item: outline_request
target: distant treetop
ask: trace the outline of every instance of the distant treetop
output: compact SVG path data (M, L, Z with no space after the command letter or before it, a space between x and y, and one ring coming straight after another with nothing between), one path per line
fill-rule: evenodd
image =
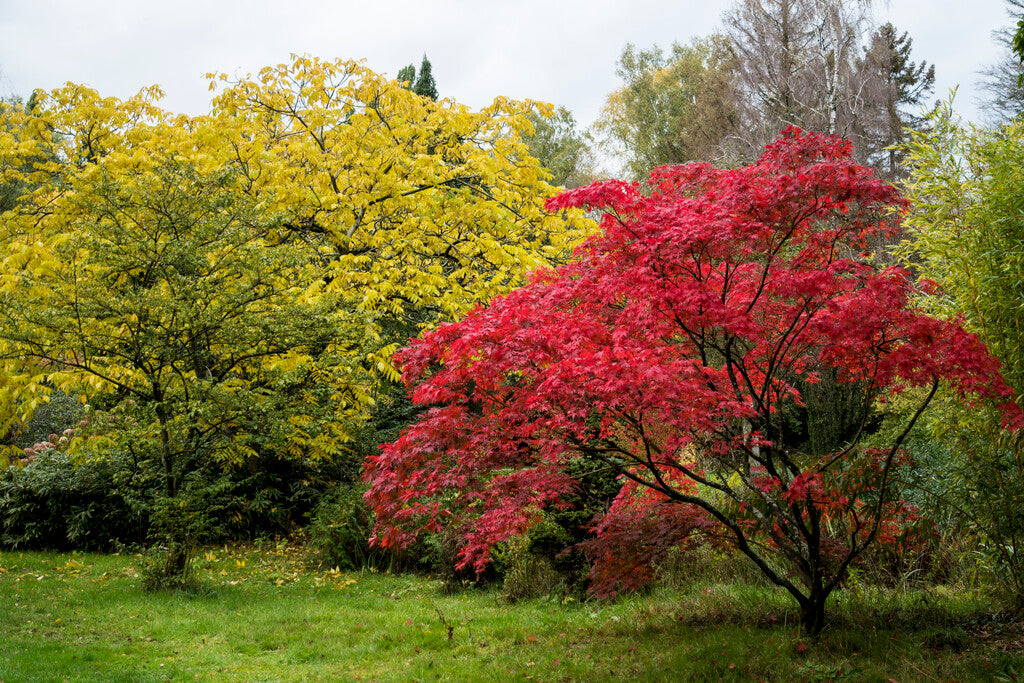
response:
M436 101L439 97L432 71L431 63L424 53L418 77L414 65L410 64L399 70L396 79L405 87L420 95Z
M424 54L421 64L419 75L412 90L417 94L431 99L436 101L438 98L438 93L435 81L432 72L432 66L426 55Z

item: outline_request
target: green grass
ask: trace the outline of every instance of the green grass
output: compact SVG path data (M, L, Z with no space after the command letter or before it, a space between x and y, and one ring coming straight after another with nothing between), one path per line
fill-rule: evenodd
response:
M267 548L217 548L206 551L194 562L201 588L193 593L144 593L133 556L14 552L0 553L0 681L150 681L210 679L219 681L396 680L889 680L1011 680L1024 674L1021 637L1013 624L987 618L983 600L938 591L906 593L871 591L841 596L831 605L834 623L816 644L800 639L787 597L765 587L706 583L608 602L544 600L506 604L496 591L469 590L455 595L441 595L440 582L419 577L331 571L305 561L299 550L283 545Z

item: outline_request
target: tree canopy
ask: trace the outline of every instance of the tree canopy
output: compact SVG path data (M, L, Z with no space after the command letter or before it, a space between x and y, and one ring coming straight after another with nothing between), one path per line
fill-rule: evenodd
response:
M904 129L921 125L917 111L934 84L934 66L911 58L912 40L888 23L873 30L869 2L841 2L837 0L737 0L724 16L721 31L683 46L676 43L667 55L660 48L640 49L628 44L620 57L617 71L624 85L610 95L598 125L606 146L625 159L627 174L638 181L660 164L708 161L724 167L749 162L787 125L845 137L853 142L855 158L892 180L903 174L893 147L904 140Z
M332 272L330 284L353 297L361 309L399 316L412 307L427 308L449 317L512 287L519 275L549 260L563 258L590 228L580 217L549 216L543 210L543 199L556 191L541 180L539 166L520 137L530 125L526 115L535 105L499 98L477 113L452 101L436 102L416 96L355 62L326 62L301 56L292 63L264 69L259 77L230 84L214 101L214 113L230 127L230 144L251 183L246 190L281 213L281 234L315 244ZM229 82L223 73L216 82Z
M285 457L339 457L371 404L379 382L395 376L389 354L411 329L450 317L518 284L522 272L563 258L591 227L579 214L548 215L541 204L555 190L541 180L542 170L520 138L534 105L501 99L478 113L452 102L434 103L355 63L301 57L234 83L217 76L210 86L226 83L208 116L175 116L158 108L158 88L121 102L75 84L40 96L34 110L6 108L9 124L0 133L0 182L29 187L4 216L0 288L5 306L0 322L4 428L10 428L55 388L81 394L102 412L124 415L121 443L148 444L165 463L166 494L172 497L194 458L238 460L270 452Z
M995 122L1009 121L1024 111L1024 51L1024 0L1005 0L1007 14L1011 18L1012 24L992 33L1002 51L997 61L982 70L983 79L981 85L987 92L986 102L988 110L989 119Z
M642 49L627 44L619 58L617 73L624 85L609 96L596 128L604 137L605 144L626 159L628 173L635 178L645 177L653 167L667 163L683 163L697 160L718 162L726 165L735 159L731 151L729 136L735 134L738 123L735 95L735 59L724 36L714 35L687 45L674 44L668 56L660 48Z
M539 111L528 115L534 128L533 133L525 136L530 152L551 174L550 183L560 187L577 187L588 183L594 177L593 160L590 153L590 133L578 130L576 119L565 107L558 106L552 112Z
M438 100L438 92L432 72L432 66L426 55L424 54L416 81L413 87L413 91L419 95L434 100Z

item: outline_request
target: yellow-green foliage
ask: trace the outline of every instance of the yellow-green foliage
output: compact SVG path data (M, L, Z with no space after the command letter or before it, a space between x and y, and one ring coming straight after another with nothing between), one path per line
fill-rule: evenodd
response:
M907 147L910 174L906 183L910 208L905 221L909 237L901 253L907 265L935 283L933 293L920 302L940 315L962 317L966 328L978 334L1003 365L1002 374L1021 402L1024 391L1024 150L1024 121L1017 120L997 129L980 128L959 122L948 102L937 109L922 132L914 133ZM955 516L971 535L971 541L1015 600L1024 603L1024 554L1018 552L1024 542L1024 441L1002 429L1002 415L991 406L964 407L941 396L930 420L930 441L919 448L917 473L928 472L933 477L924 484L938 490L940 500L954 502Z
M518 284L526 271L563 259L593 226L579 215L547 216L542 203L553 191L519 137L535 104L499 100L478 113L454 102L424 99L356 63L301 57L229 84L206 116L183 117L160 110L156 86L122 102L75 84L36 96L33 110L7 106L0 129L0 183L24 188L0 229L0 433L16 428L47 390L74 392L126 418L120 444L162 461L170 494L196 455L238 462L258 453L295 457L338 457L372 406L375 382L398 378L389 356L403 339L394 332L454 316Z
M451 100L434 101L420 96L354 62L298 57L293 62L263 69L257 76L231 83L225 74L209 76L229 86L214 99L214 111L237 153L253 193L283 217L282 227L312 242L331 263L332 286L353 294L362 310L399 315L411 307L434 307L451 317L514 286L523 273L565 257L593 225L579 216L549 216L543 209L543 201L557 191L541 180L545 174L520 137L533 131L527 114L539 105L500 98L477 113Z

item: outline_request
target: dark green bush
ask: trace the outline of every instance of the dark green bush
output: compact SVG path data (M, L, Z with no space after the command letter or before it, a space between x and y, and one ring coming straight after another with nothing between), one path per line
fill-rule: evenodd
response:
M579 545L592 537L590 530L596 515L605 513L621 487L615 472L600 460L580 456L571 465L568 472L578 483L575 495L566 498L561 507L545 510L541 521L526 534L527 544L524 551L537 558L543 558L545 562L529 564L544 574L543 568L549 567L558 574L566 592L572 592L582 596L586 589L590 567ZM499 577L505 581L505 574L499 569Z
M0 473L0 548L73 549L104 550L122 544L184 542L192 545L288 534L305 525L323 496L340 482L354 480L351 464L313 464L267 457L251 460L242 467L226 469L211 459L194 469L181 483L177 496L168 500L161 497L159 463L116 448L90 453L83 462L73 462L66 453L44 447L24 468L15 465Z
M373 528L373 514L361 499L366 487L361 482L338 486L322 498L314 511L306 531L310 543L319 553L323 561L330 565L344 569L385 568L390 558L381 550L370 546L368 540Z
M43 548L61 550L77 549L104 550L116 545L142 542L147 536L149 525L148 513L137 505L140 493L124 486L125 479L135 479L137 474L133 465L119 457L92 460L82 464L74 464L67 454L53 449L42 449L26 467L11 466L0 475L0 547L27 549Z
M240 467L225 470L220 464L209 459L183 481L178 497L184 500L186 505L205 510L208 526L204 532L196 535L204 543L214 543L229 540L254 540L261 537L287 535L308 524L314 516L314 511L328 493L332 492L339 484L354 481L356 476L353 465L347 462L330 462L312 463L266 456L249 460Z
M456 547L454 551L436 535L428 535L408 548L397 550L379 548L368 544L374 523L373 513L361 498L367 487L360 481L338 484L319 501L305 530L308 542L319 554L322 562L341 569L358 570L367 569L397 572L406 571L435 574L444 580L444 576L459 574L460 580L467 577L454 570Z
M431 571L437 558L430 543L401 556L369 549L366 543L373 521L360 499L361 487L357 482L359 463L383 441L395 438L417 412L399 384L383 388L377 413L355 437L351 456L334 462L257 456L237 465L223 464L207 454L195 454L193 462L178 463L184 475L174 498L165 498L161 483L165 476L155 450L144 443L85 447L74 462L63 450L71 436L64 431L78 427L85 415L78 399L56 391L19 432L8 436L7 442L27 450L25 459L0 474L0 548L73 549L105 550L121 544L194 547L205 544L292 534L312 522L311 536L333 564L356 567L371 566ZM103 420L125 420L95 405L89 429L95 436L109 432Z

